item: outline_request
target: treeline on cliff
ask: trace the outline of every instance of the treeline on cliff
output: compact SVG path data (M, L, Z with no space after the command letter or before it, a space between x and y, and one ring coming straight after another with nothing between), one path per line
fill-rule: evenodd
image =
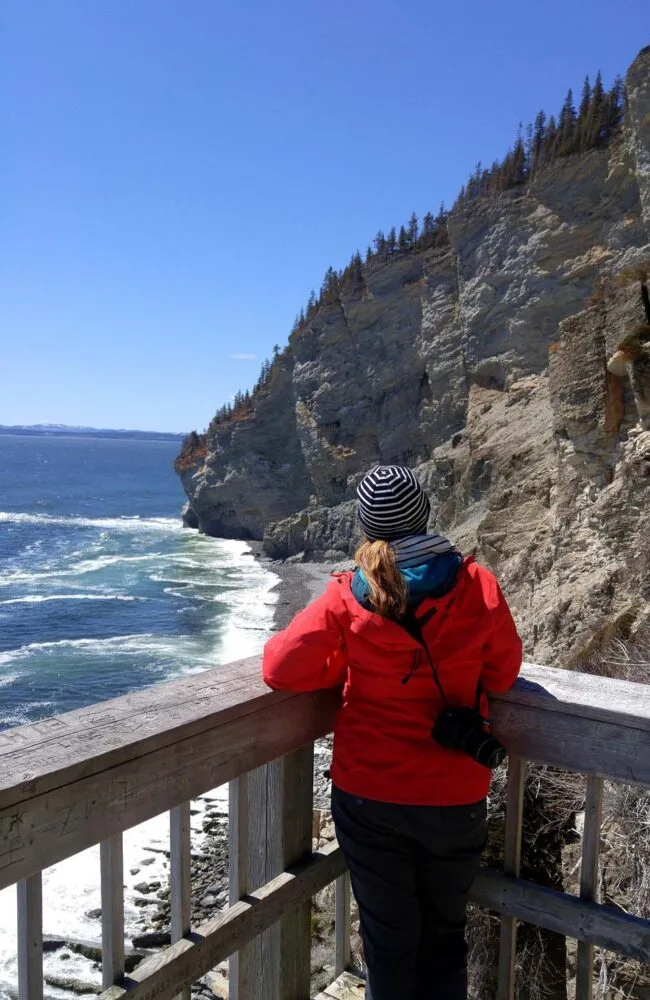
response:
M580 101L576 108L573 91L569 90L557 117L541 111L525 128L520 124L513 146L504 157L485 169L480 161L458 195L451 211L459 210L479 199L495 196L523 185L560 159L607 147L620 133L626 109L626 95L623 80L618 76L612 87L606 91L599 71L592 86L588 76L584 81ZM305 306L301 309L294 323L292 335L300 334L323 306L338 302L342 294L364 294L366 271L372 267L409 254L447 246L449 242L448 221L449 213L442 204L436 215L429 211L420 222L414 211L407 223L390 229L387 234L380 230L367 250L364 261L358 249L343 269L327 268L318 296L313 289ZM233 401L219 407L204 435L188 435L176 463L179 470L205 456L205 440L221 425L245 418L250 414L258 397L267 390L277 365L284 363L291 349L275 346L272 358L265 361L258 379L252 390L237 393Z

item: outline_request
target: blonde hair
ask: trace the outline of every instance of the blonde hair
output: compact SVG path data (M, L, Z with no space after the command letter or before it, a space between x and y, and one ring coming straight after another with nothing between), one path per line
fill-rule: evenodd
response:
M407 585L397 565L395 551L389 542L383 540L373 541L366 540L358 549L355 556L355 562L363 572L370 589L369 601L373 611L385 617L396 619L403 616L407 607Z

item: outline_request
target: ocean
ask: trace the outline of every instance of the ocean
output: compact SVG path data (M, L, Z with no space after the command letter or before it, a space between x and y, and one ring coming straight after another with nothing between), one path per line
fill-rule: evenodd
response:
M0 436L0 729L23 724L120 695L159 682L221 665L259 652L271 629L277 577L255 560L244 542L210 539L182 528L179 515L184 496L172 466L178 442L79 438ZM99 941L100 923L93 911L99 907L99 849L95 848L44 872L44 933ZM147 879L165 876L163 854L145 854L147 847L168 845L168 819L165 815L125 834L126 930L129 935L141 915L131 901L138 874L129 874L147 861ZM15 933L15 889L0 891L0 1000L13 997L16 984ZM97 984L100 975L85 958L46 955L46 975L71 975ZM202 801L194 818L194 848L200 850ZM70 996L54 987L45 988L48 997ZM225 789L215 794L225 800Z

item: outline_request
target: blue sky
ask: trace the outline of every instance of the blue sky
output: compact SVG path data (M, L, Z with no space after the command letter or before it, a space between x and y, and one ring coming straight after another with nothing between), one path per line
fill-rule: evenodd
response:
M528 122L540 108L556 113L570 85L579 93L584 75L601 68L608 84L650 39L640 34L640 5L632 0L513 3L435 3L430 0L239 0L3 0L0 16L0 116L3 151L0 161L0 423L54 422L164 430L203 429L220 403L254 382L261 362L276 343L284 344L295 315L330 264L342 267L357 246L363 251L376 232L452 200L479 158L486 164L505 153L520 121Z

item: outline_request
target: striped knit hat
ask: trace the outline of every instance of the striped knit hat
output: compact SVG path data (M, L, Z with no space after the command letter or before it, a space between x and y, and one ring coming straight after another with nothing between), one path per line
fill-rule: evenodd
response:
M409 468L397 466L377 466L366 475L357 488L358 504L358 518L366 536L370 541L381 540L389 541L426 533L430 509L430 502L417 478Z

